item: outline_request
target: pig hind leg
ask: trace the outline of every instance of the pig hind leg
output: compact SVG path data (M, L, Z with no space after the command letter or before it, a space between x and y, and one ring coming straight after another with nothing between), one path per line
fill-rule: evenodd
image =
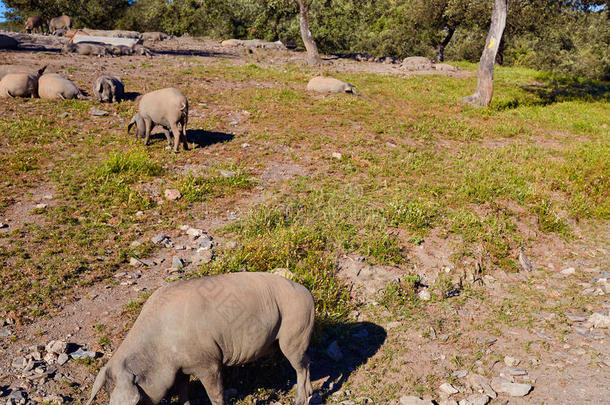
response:
M308 399L312 394L313 391L310 379L309 358L306 353L310 338L308 333L304 339L301 331L300 335L294 336L284 336L280 333L279 341L280 349L295 370L297 375L297 382L295 402L296 405L304 405L308 403Z

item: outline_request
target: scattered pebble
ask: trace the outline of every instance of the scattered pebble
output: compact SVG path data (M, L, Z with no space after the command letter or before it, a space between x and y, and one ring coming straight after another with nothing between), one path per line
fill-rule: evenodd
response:
M43 203L38 203L40 204L36 204L35 208L41 210L45 209L49 206L47 204Z
M221 175L226 178L230 178L234 177L237 173L235 171L223 170L221 168L220 173Z
M2 327L0 327L0 338L5 338L10 336L12 332L11 331L10 329Z
M431 298L431 294L428 289L423 288L418 294L418 296L421 300L425 301L429 301Z
M400 405L434 405L434 403L430 400L425 400L418 397L412 396L405 396L407 395L400 397Z
M568 312L564 315L572 322L585 322L588 318L589 317L585 314L579 313L568 313Z
M484 345L490 345L494 344L497 340L497 338L491 337L487 337L483 338L480 338L476 340L477 344Z
M109 112L107 111L95 108L91 108L89 111L90 114L94 116L105 116L109 115Z
M331 156L336 159L340 160L342 158L342 154L337 152L333 152Z
M172 201L178 200L181 196L181 194L179 190L175 189L166 189L164 193L166 199Z
M571 267L569 268L568 268L561 270L561 274L566 275L571 275L575 273L576 272L575 268Z
M530 272L534 269L529 259L522 248L521 247L518 259L521 266L524 271Z
M444 383L440 385L439 390L444 393L448 395L452 395L455 394L459 392L452 384L448 383Z
M472 394L467 397L459 402L459 405L485 405L489 403L490 399L490 397L484 394Z
M65 353L63 353L58 356L57 361L59 365L64 365L69 359L68 355Z
M92 359L96 357L96 352L94 351L88 351L84 350L80 347L78 350L70 354L70 357L72 357L72 359L88 359L88 358Z
M507 381L508 382L502 382L499 387L498 391L501 392L507 393L511 396L516 397L521 397L526 395L532 390L532 386L528 384L515 383Z
M513 367L517 366L520 362L520 360L512 357L510 356L505 356L504 359L504 363L509 367Z
M468 370L464 370L466 369L462 370L458 370L452 373L452 376L456 378L463 378L467 376L468 374Z
M595 312L589 317L588 321L592 324L594 328L610 328L610 316L597 312Z
M201 236L202 234L203 236L203 230L196 228L189 227L186 231L187 235L191 236L192 238L196 238Z
M186 263L182 258L178 256L174 256L172 260L172 267L179 270L185 267Z

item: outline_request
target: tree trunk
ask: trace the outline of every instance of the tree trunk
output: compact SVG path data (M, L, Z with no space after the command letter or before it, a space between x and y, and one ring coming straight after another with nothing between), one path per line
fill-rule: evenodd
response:
M500 44L505 26L508 7L508 0L494 0L494 4L491 23L484 50L483 50L478 69L478 80L476 92L470 96L462 98L462 102L471 104L475 106L487 106L491 103L493 92L493 72L496 55Z
M310 31L309 27L308 14L309 4L308 0L296 0L299 6L300 12L300 28L302 39L306 49L307 53L307 60L308 64L312 65L316 65L321 63L321 59L318 52L317 46Z
M443 62L444 60L444 51L446 47L449 43L455 31L455 27L446 27L444 31L445 31L445 37L442 42L437 45L436 53L438 62Z

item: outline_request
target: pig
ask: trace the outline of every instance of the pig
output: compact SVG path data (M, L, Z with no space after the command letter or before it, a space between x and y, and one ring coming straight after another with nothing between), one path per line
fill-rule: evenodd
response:
M68 32L71 28L71 19L70 17L66 15L61 15L63 16L52 18L48 24L50 34L54 34L56 30L63 29L68 30Z
M111 102L115 103L123 99L124 95L124 86L122 82L117 78L112 76L102 75L96 79L93 88L93 93L99 102Z
M66 100L64 99L84 98L81 92L73 82L56 73L51 73L49 74L45 74L40 77L38 81L38 93L41 98L46 99L59 99Z
M6 74L0 81L0 98L15 97L38 97L38 80L46 68L46 65L35 74L31 74L20 72Z
M145 56L151 56L154 54L148 48L140 44L135 44L132 48L134 54Z
M159 289L149 298L125 339L96 377L90 398L86 405L90 405L101 388L110 382L113 387L110 396L110 405L135 405L139 403L158 404L174 384L179 396L179 404L189 404L187 375L194 375L202 382L213 405L224 405L223 392L222 367L246 364L270 352L276 342L297 373L295 404L306 405L312 393L307 350L314 325L315 311L313 296L305 287L278 275L267 273L241 272L206 277L172 283Z
M31 67L32 66L22 65L0 65L0 80L6 75L10 73L36 73L36 70Z
M166 34L161 32L145 32L141 35L141 39L144 41L163 41L169 38L170 37Z
M178 152L179 145L181 140L185 150L189 150L186 134L186 128L188 120L188 101L181 91L175 88L166 88L145 94L140 100L138 112L131 120L127 129L128 134L133 125L136 125L136 136L141 137L145 137L145 145L149 144L150 135L152 128L156 125L160 125L166 129L170 129L174 137L174 143L173 148L174 152ZM181 128L182 132L179 133L178 124L181 124ZM169 143L169 137L166 131Z
M77 43L67 42L62 49L62 53L76 53L80 55L85 55L104 56L110 54L107 46L99 43L85 42L81 42Z
M0 34L0 49L14 49L18 48L19 44L19 41L9 36Z
M357 94L355 90L353 85L331 77L316 76L310 80L307 86L307 90L312 91L320 92L343 93L341 92Z
M35 15L28 18L25 24L24 29L28 34L32 34L31 33L36 31L37 29L41 34L44 30L45 25L43 20L39 15Z
M132 55L134 51L133 50L132 48L124 45L115 45L117 46L113 46L109 47L109 50L110 54L117 56Z

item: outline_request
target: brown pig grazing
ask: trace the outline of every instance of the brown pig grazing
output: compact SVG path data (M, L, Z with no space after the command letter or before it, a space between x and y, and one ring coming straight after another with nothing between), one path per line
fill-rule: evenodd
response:
M310 80L307 86L307 90L312 91L320 92L341 93L350 93L357 94L355 90L353 85L334 78L321 76L316 76Z
M188 101L181 91L175 88L167 88L145 94L140 100L138 112L131 120L127 129L128 133L133 125L136 125L136 134L138 137L145 136L145 145L148 145L152 128L157 125L170 129L174 137L174 152L177 152L181 141L185 150L189 150L186 134L186 128L188 121ZM181 124L181 133L178 128L178 124Z
M126 338L97 376L87 405L91 404L99 390L109 382L113 387L110 396L110 405L158 404L174 384L181 404L189 404L188 391L188 375L195 375L204 386L212 405L224 405L223 392L222 367L246 364L269 353L276 343L297 373L295 404L306 405L312 392L307 351L314 324L315 309L312 295L306 288L281 276L267 273L240 272L206 277L172 283L159 289L149 298Z
M37 30L42 33L44 31L44 27L45 25L43 20L40 16L36 15L28 18L25 24L24 29L28 34L32 34L31 33L36 31Z
M48 25L49 27L49 33L54 34L56 30L63 29L68 30L68 32L71 28L71 19L70 17L66 15L61 15L63 16L53 18L50 20Z
M64 100L67 99L82 98L83 95L73 82L56 73L52 73L48 74L45 74L40 77L38 81L38 93L41 98L48 99L60 99Z
M0 98L17 97L38 97L38 80L46 68L46 65L35 74L31 74L20 72L6 74L0 81Z

